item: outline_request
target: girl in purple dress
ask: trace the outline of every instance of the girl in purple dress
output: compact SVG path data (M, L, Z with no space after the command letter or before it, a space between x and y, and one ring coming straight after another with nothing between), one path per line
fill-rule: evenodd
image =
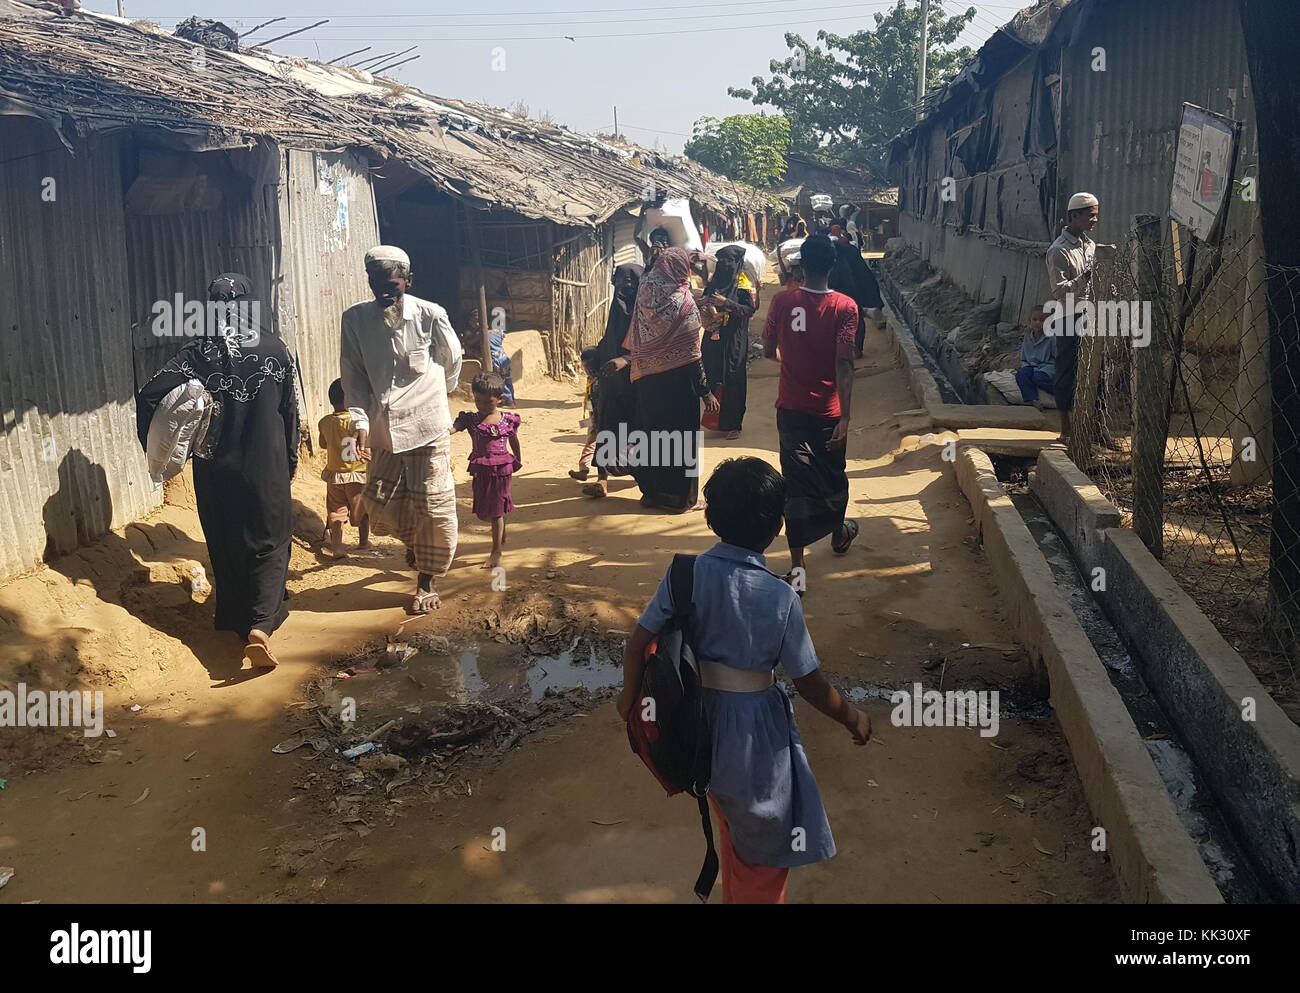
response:
M505 390L504 378L496 373L482 373L472 381L472 390L477 410L460 412L452 426L452 433L463 430L470 432L472 446L469 468L473 483L473 513L480 519L491 523L493 543L492 552L482 568L491 569L500 565L505 537L505 516L515 508L511 500L511 477L521 467L520 446L517 433L521 420L520 415L499 410Z

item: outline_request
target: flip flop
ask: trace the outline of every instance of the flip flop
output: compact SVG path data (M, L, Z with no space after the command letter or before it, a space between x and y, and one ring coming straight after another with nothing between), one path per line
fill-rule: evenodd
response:
M857 522L853 520L846 520L844 523L845 530L848 534L848 540L841 545L832 541L832 551L838 555L843 555L848 552L853 542L859 534L859 526Z
M439 595L433 590L422 592L417 592L407 610L408 614L419 616L426 615L439 608L441 604Z
M244 657L248 659L252 667L256 669L273 669L277 667L278 661L266 645L258 643L249 643L245 648Z

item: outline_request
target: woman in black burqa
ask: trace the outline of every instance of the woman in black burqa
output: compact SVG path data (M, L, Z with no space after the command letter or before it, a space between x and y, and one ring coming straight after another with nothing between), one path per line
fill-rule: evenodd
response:
M702 360L710 388L716 389L721 406L717 429L725 433L728 441L740 437L746 406L749 323L758 306L756 292L750 292L748 279L743 278L744 249L739 246L727 246L717 251L715 272L703 290L701 304L712 313L702 344Z
M234 632L246 641L245 655L255 668L272 668L278 663L269 646L270 637L287 617L286 591L292 524L290 484L297 467L299 433L293 359L284 344L257 322L250 280L239 273L224 273L208 286L209 300L233 305L217 318L210 306L207 334L190 342L142 388L137 398L137 428L142 445L146 443L152 415L171 389L196 378L213 398L218 437L203 446L210 457L196 457L192 465L198 512L208 549L215 592L215 629Z
M593 415L598 432L610 432L617 439L620 424L625 425L624 432L631 432L637 425L635 398L630 381L630 353L626 343L643 269L640 264L622 264L615 269L611 278L614 290L604 335L597 346L596 365L599 370L599 378L593 390ZM584 494L598 498L606 496L608 491L608 476L633 474L633 470L617 461L619 445L598 445L594 461L598 471L598 481L583 487Z

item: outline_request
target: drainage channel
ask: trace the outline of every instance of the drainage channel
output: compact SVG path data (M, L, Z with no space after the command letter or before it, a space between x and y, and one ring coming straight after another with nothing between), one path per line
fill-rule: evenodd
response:
M1033 495L1013 485L1009 495L1042 552L1060 589L1095 649L1113 685L1119 693L1169 793L1180 820L1194 842L1205 865L1227 903L1272 903L1243 849L1237 841L1193 761L1155 697L1149 691L1131 655L1093 597L1069 549L1046 512ZM993 459L999 478L1026 474L1029 463L1024 460Z

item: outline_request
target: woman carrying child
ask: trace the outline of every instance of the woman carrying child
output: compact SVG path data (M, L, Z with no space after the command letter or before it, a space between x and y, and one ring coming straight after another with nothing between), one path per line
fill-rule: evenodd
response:
M493 548L483 568L492 569L500 565L505 537L505 516L514 509L511 497L511 476L522 466L517 432L521 422L520 415L500 410L504 389L503 377L495 373L480 373L471 384L477 411L462 411L453 422L451 432L470 431L472 446L469 467L473 488L472 512L481 520L491 522Z

